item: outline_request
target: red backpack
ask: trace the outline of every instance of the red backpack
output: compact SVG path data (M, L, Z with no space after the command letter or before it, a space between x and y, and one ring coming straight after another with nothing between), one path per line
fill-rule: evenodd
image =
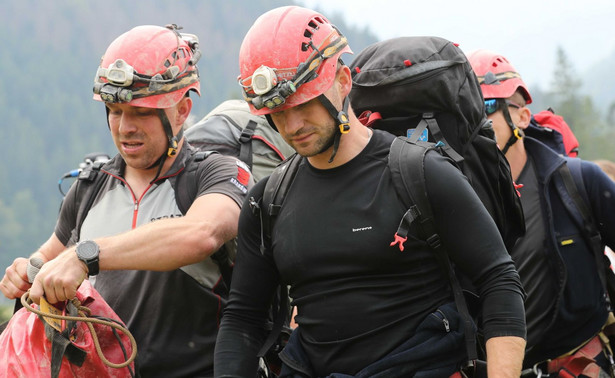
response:
M21 308L12 317L6 328L0 335L0 377L93 377L97 376L116 377L134 377L134 358L136 354L136 347L129 338L128 333L118 332L113 328L99 323L87 324L82 321L61 321L65 324L64 328L51 319L43 321L41 317L25 308ZM77 291L76 297L80 303L80 311L92 311L88 318L103 319L119 325L121 331L123 324L120 319L86 279ZM68 316L75 308L68 305L64 308ZM96 343L107 361L103 361L97 352ZM63 332L58 332L54 325L59 325ZM97 339L96 341L93 336L94 329ZM33 305L29 305L36 309L40 307Z
M553 130L561 134L566 155L570 157L577 157L579 152L579 143L571 129L562 116L555 114L553 110L550 107L548 110L544 110L532 116L539 126Z

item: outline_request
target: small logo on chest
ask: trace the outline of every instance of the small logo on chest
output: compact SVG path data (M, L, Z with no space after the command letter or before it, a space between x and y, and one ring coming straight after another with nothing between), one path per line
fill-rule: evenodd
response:
M352 232L360 232L365 231L372 230L372 226L365 226L367 227L352 228Z

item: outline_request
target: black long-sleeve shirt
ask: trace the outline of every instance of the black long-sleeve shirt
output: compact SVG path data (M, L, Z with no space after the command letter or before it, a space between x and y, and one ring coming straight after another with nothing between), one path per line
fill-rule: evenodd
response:
M396 195L387 163L389 149L393 136L377 130L366 148L351 161L339 167L326 170L315 169L304 160L289 191L272 233L272 251L260 252L261 237L260 220L245 204L240 215L238 250L230 296L217 341L215 359L215 376L253 376L256 368L256 355L265 334L263 326L273 293L280 282L290 285L290 294L298 310L296 320L302 332L302 344L317 374L341 373L352 374L383 356L412 335L420 322L442 304L452 301L449 282L426 243L410 233L403 252L396 246L390 246L400 221L407 208ZM525 336L523 293L517 273L492 220L466 179L449 161L436 153L429 153L425 161L426 184L441 240L452 260L475 284L481 297L485 336ZM259 182L249 196L261 199L265 180Z

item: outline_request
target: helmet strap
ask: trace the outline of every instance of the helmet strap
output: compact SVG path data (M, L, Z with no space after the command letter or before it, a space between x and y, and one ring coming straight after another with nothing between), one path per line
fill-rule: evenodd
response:
M322 104L327 110L333 119L337 121L337 125L334 139L332 143L333 149L332 154L328 162L331 163L334 159L337 153L339 146L341 135L349 132L350 130L349 118L347 113L349 105L349 101L348 97L345 97L342 107L342 110L337 110L328 98L323 94L322 94L317 97Z
M162 124L164 130L167 136L168 146L167 151L161 155L161 157L149 168L153 168L157 163L158 169L156 175L151 181L150 184L156 181L160 175L163 166L166 161L167 157L171 157L176 155L178 151L178 146L183 136L183 127L174 137L172 128L169 120L164 109L158 108L157 112Z
M512 145L524 137L524 133L522 129L518 128L513 122L509 112L508 107L506 103L502 102L501 106L504 117L509 127L511 128L512 134L511 136L502 150L504 155Z

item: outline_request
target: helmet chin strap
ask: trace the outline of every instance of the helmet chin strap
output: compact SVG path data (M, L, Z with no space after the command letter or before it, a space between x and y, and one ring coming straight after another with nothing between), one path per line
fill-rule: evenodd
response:
M339 146L341 135L350 132L350 127L348 113L349 102L349 98L345 96L342 108L343 109L338 111L335 107L325 95L323 93L317 97L322 104L327 110L330 114L334 120L336 120L338 124L335 133L334 139L330 145L325 147L328 149L332 144L333 148L332 154L327 163L332 163L337 153Z
M178 151L178 147L179 143L183 136L183 127L174 137L172 128L169 120L164 109L158 108L157 112L167 136L168 143L168 147L166 153L163 153L159 159L147 169L150 169L158 165L158 169L155 177L149 182L152 183L156 181L160 174L167 157L171 157L176 155Z
M516 126L513 122L509 112L508 107L504 104L502 107L503 114L506 121L508 125L512 130L512 134L511 136L502 150L504 155L512 145L525 136L523 130Z

